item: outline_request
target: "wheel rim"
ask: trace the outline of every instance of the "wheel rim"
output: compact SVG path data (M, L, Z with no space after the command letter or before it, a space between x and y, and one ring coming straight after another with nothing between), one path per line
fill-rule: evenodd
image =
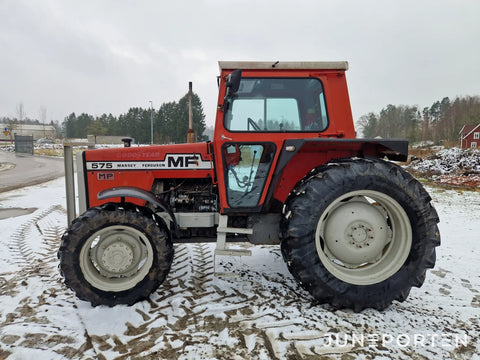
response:
M132 227L120 225L116 225L107 227L96 232L88 238L81 250L80 255L80 267L85 278L91 285L101 290L117 292L127 290L134 287L137 284L147 275L153 263L153 250L149 240L144 233Z
M357 285L368 285L378 283L390 277L400 269L408 257L411 248L412 238L412 232L409 218L400 204L390 196L380 192L368 190L360 190L347 193L339 197L328 206L319 218L315 236L315 240L317 253L322 263L329 272L340 280Z

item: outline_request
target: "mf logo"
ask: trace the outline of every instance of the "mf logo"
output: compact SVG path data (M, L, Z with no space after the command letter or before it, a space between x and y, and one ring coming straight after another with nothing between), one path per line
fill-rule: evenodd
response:
M191 165L198 166L199 162L198 163L199 157L196 155L167 155L166 160L166 164L167 168L187 168L191 166Z
M97 173L97 180L101 181L108 180L106 181L110 180L111 181L115 179L114 173Z

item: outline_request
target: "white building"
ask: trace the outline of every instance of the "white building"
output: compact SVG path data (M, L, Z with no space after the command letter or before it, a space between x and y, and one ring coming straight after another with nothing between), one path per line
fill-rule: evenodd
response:
M15 134L25 136L33 136L33 141L37 140L41 138L49 138L53 139L57 137L57 135L55 127L51 125L33 125L15 124L12 130L11 125L7 124L0 124L0 130L1 128L0 137L0 141L13 140Z

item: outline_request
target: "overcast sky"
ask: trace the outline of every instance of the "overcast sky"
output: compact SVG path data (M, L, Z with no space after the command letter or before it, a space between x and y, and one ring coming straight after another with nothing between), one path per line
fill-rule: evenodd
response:
M480 0L435 1L411 0L396 1L250 0L141 1L73 0L0 0L0 116L17 117L17 105L22 102L28 118L41 119L41 108L47 108L47 120L63 120L70 112L98 115L109 113L116 115L127 112L131 106L148 107L151 100L156 109L164 102L179 100L188 90L188 82L193 80L193 89L202 99L207 124L213 124L217 98L218 60L319 60L324 61L347 60L350 66L347 75L354 120L371 111L378 112L388 104L428 106L446 96L480 95Z

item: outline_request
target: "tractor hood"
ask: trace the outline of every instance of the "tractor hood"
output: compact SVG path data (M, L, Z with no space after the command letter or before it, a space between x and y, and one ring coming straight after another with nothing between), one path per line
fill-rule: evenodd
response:
M201 143L162 145L141 146L120 148L87 150L85 153L86 170L133 170L144 169L155 170L178 169L211 169L211 157L208 148L208 143L203 142Z

